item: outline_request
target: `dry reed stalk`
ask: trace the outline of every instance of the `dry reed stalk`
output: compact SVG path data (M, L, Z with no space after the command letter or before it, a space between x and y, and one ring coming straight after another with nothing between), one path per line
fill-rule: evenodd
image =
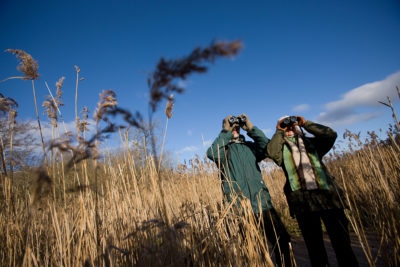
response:
M37 72L38 68L38 62L33 59L31 55L22 50L16 49L7 49L6 51L16 55L19 61L19 65L17 67L18 70L22 72L26 76L18 77L11 77L7 79L12 79L16 78L24 80L32 80L32 86L34 98L36 112L37 120L41 138L43 152L46 168L48 168L48 165L46 153L40 121L37 105L36 95L35 91L34 80L39 78L40 74Z
M364 253L370 266L375 266L375 261L373 258L363 225L362 226L360 215L356 205L354 205L354 199L350 197L346 184L342 170L340 168L340 172L344 189L346 196L347 202L350 208L350 213L351 211L352 216L348 216L350 222L353 230L354 230L359 240Z
M45 146L43 137L41 125L38 111L37 104L36 95L35 91L34 80L32 80L32 84L34 99L36 112L38 125L40 133L41 140L43 152L44 159L45 161L45 165L48 170L48 163Z
M166 106L165 113L167 117L166 124L163 137L163 141L162 143L158 168L159 169L160 169L162 160L163 151L166 135L168 126L168 122L169 120L172 116L172 114L174 102L173 94L171 94L168 99Z
M105 90L100 95L100 101L98 102L96 110L94 115L96 122L96 136L98 136L99 132L99 124L101 120L107 120L105 116L111 109L117 105L117 102L115 97L115 93L111 90ZM97 162L98 154L98 142L97 138L95 138L94 150L95 154L94 166L95 170L95 189L96 187L95 202L96 229L97 249L98 255L101 255L100 250L100 225L98 197L98 177L97 173L98 161Z
M75 65L76 77L76 85L75 92L76 90L75 97L75 117L77 132L78 138L80 130L79 132L80 126L79 128L80 122L79 124L78 107L78 91L79 75L80 71L79 67Z
M2 164L3 169L5 177L5 179L8 179L7 168L6 166L5 155L4 143L2 138L0 135L0 152Z
M0 112L3 113L7 113L8 115L9 129L9 148L10 152L9 161L10 174L10 178L13 179L13 137L15 126L15 121L17 114L18 103L13 99L9 97L4 97L0 92ZM3 152L4 151L3 146L4 146L2 141L0 151L2 154L2 160L4 171L7 178L7 171L5 167L5 162Z
M400 259L389 255L397 255L400 250L400 246L396 245L399 239L398 234L396 229L399 225L395 218L399 216L400 212L397 205L392 205L399 202L400 197L396 189L400 187L399 180L395 177L400 177L399 171L400 169L396 160L398 153L390 147L375 144L375 149L368 144L363 150L359 151L352 155L347 155L344 159L343 170L339 170L339 176L352 177L352 179L346 181L345 185L348 189L348 194L352 200L353 206L356 213L351 220L355 221L361 228L364 224L375 229L377 237L381 238L381 242L383 254L389 254L384 257L390 261L397 262ZM360 239L365 238L360 230L356 232ZM369 246L369 244L364 240L362 245ZM364 217L367 213L369 217L368 220ZM340 174L340 171L345 171L345 174ZM335 167L333 173L337 172ZM335 164L342 164L340 161Z
M49 92L49 96L47 98L42 104L43 107L45 107L45 113L48 117L52 126L52 142L54 142L56 133L58 138L60 138L60 134L58 124L59 119L57 114L59 114L61 120L63 124L65 133L67 133L67 131L64 120L60 111L60 107L64 105L61 98L63 93L61 89L64 83L65 77L61 77L56 83L56 98L53 95L46 81L45 84ZM56 166L56 158L57 154L51 148L50 153L50 165L52 166L53 174L53 178L58 176L61 180L61 176L56 175L55 170L56 172L55 164ZM65 203L65 181L63 180L63 198ZM54 198L56 197L55 188L54 186L53 190ZM63 156L61 153L61 161L63 165ZM62 174L63 179L65 178ZM57 133L54 132L57 130Z

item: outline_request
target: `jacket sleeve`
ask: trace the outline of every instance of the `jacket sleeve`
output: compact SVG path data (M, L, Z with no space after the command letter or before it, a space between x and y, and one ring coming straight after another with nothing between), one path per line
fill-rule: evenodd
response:
M270 141L265 135L258 127L254 126L251 130L247 132L247 135L254 140L254 142L252 146L252 150L255 155L258 162L264 159L265 157L265 152L267 145Z
M283 130L277 130L270 141L265 152L266 152L266 156L272 159L278 166L282 166L283 160L283 152L282 148L285 141L284 140L284 134L285 134Z
M332 148L337 137L337 133L329 127L315 123L311 121L307 121L304 126L304 127L307 131L315 136L314 138L310 138L310 139L315 147L320 158L321 158Z
M217 164L225 163L226 160L227 146L229 144L229 140L234 136L231 132L224 130L222 130L219 135L214 141L207 151L207 157L211 160L213 161Z

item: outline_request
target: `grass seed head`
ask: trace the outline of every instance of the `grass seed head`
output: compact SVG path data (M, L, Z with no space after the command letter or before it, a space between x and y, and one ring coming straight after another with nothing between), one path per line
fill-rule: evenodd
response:
M63 92L62 92L61 88L63 87L63 82L64 84L65 77L61 77L58 82L56 82L57 91L56 92L58 101L59 99L60 101L58 104L60 106L65 105L61 102L61 98Z
M174 60L168 60L161 58L157 65L156 70L152 72L147 81L150 89L150 105L154 113L162 99L168 99L168 95L173 92L180 93L184 93L184 88L175 83L176 79L186 79L189 74L196 73L205 73L209 67L205 63L213 63L216 58L221 57L230 57L237 54L242 48L242 44L240 40L238 40L231 42L223 42L211 43L211 45L205 48L195 48L188 56Z
M112 90L103 90L101 94L100 95L100 101L98 102L96 110L94 116L97 122L104 118L104 115L110 111L111 109L117 105L117 101L115 97L116 95L114 91Z
M16 109L18 108L18 104L14 99L9 97L4 97L0 92L0 113L4 114L8 113L9 118L10 120L14 120L17 115Z
M80 68L78 66L74 65L75 69L77 73L80 73Z
M57 126L58 118L57 113L57 109L51 96L47 96L47 98L42 104L42 105L45 109L44 114L48 114L47 115L52 125L55 127Z
M88 113L90 112L86 106L85 106L80 113L81 113L83 118L79 123L79 131L82 132L86 131L88 130L87 126L91 123L88 122Z
M166 115L168 118L169 120L172 116L172 113L174 102L173 94L171 94L170 97L169 97L167 102L165 111Z
M18 49L7 49L6 52L9 52L14 54L19 60L20 61L18 67L17 65L17 69L23 73L26 76L21 79L28 80L33 80L37 79L41 75L37 72L38 70L38 65L37 61L34 60L31 55L22 50Z

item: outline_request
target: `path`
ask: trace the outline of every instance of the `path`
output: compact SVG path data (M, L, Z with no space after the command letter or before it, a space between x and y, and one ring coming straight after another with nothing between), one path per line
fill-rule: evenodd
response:
M302 237L292 237L292 243L294 254L296 261L298 267L310 267L311 265L309 261L308 254L304 241ZM353 233L351 233L352 248L358 260L360 266L370 266L365 256L362 248L358 240L357 236ZM331 266L338 266L335 254L330 242L328 235L324 233L325 248L326 248L330 265ZM373 255L375 258L377 253L378 247L378 240L374 239L372 235L368 236L368 241ZM378 259L376 266L385 266L382 259Z

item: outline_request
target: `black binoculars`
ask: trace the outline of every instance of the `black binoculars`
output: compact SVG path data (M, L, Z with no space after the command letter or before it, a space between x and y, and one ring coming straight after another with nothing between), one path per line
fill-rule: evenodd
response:
M229 119L230 126L231 125L235 124L242 125L246 123L246 117L242 116L231 116Z
M281 123L280 126L281 128L285 128L293 125L298 122L298 118L295 116L288 116L290 117L286 117Z

